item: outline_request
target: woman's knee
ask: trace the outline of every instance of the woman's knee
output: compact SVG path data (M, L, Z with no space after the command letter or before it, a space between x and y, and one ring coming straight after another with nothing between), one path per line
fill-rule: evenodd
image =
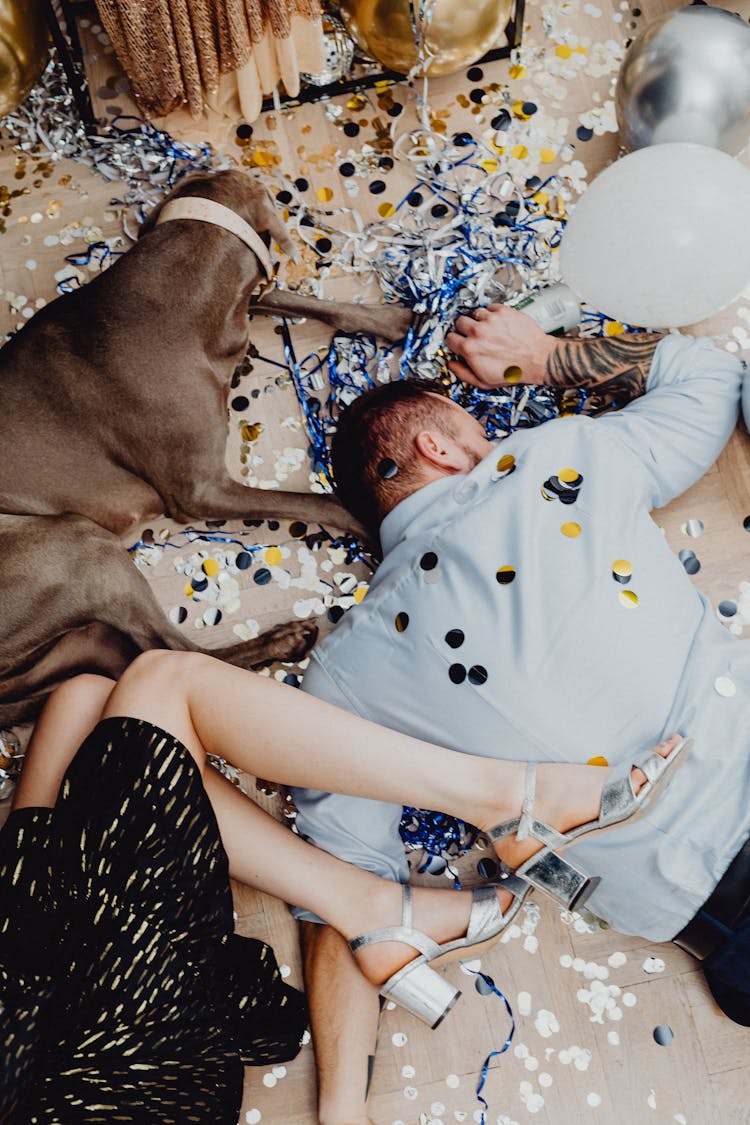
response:
M81 673L66 681L56 688L48 701L47 707L56 709L60 708L90 711L101 710L104 706L115 685L115 681L108 677L92 673Z

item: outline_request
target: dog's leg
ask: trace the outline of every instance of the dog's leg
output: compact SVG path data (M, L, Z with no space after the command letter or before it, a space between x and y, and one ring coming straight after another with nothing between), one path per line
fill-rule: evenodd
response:
M0 726L28 717L21 706L28 697L40 698L41 690L50 690L55 683L83 669L118 672L120 658L126 661L138 652L157 647L197 651L199 647L170 622L154 596L148 582L131 561L117 537L82 517L4 517L0 517L0 565L3 571L0 602ZM277 659L300 659L316 640L317 629L307 621L296 621L276 627L249 643L239 643L212 650L212 655L243 667L251 667ZM103 657L100 646L116 633L120 641L111 661ZM77 633L77 642L58 643L70 633Z
M412 311L394 304L369 305L323 300L282 289L273 289L263 296L260 302L251 304L249 310L253 314L287 315L293 317L310 317L321 321L336 330L348 333L363 333L379 337L390 342L397 342L405 337L412 319Z

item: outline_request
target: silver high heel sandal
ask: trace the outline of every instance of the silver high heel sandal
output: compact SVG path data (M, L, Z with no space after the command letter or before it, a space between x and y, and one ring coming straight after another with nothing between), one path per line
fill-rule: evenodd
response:
M625 822L637 819L659 792L663 792L685 759L693 740L681 739L666 758L652 752L639 767L647 778L637 795L634 791L629 770L627 776L606 782L602 790L599 818L563 833L536 819L533 814L536 778L536 764L527 764L525 796L520 817L499 824L485 833L491 843L515 832L516 839L520 841L532 836L545 846L513 871L514 875L551 896L569 909L582 906L601 881L600 876L588 876L569 860L557 853L592 832L607 830Z
M433 1028L437 1027L462 993L431 966L456 957L469 950L475 956L495 941L517 913L529 888L511 876L500 885L516 897L504 915L500 908L494 885L488 885L474 890L468 926L465 936L440 945L423 932L412 928L412 889L408 884L403 886L402 925L373 930L349 942L352 952L376 943L399 942L415 948L421 954L391 976L380 988L380 995L397 1003Z

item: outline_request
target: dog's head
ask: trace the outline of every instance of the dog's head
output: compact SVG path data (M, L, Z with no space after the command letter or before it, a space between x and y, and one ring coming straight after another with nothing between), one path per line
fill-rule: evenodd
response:
M148 214L138 231L139 240L153 230L164 205L171 200L190 196L207 198L223 205L233 211L246 221L258 234L268 247L273 239L283 252L295 256L295 245L266 188L254 177L238 170L225 170L213 173L199 173L182 179L171 193Z

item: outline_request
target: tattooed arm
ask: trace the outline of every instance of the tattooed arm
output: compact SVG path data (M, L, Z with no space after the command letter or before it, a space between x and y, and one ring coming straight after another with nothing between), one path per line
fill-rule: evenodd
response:
M585 388L591 406L597 410L616 401L620 406L644 393L649 369L656 347L663 336L639 334L614 338L559 339L546 335L528 315L506 307L493 305L476 311L473 316L459 316L452 332L446 335L446 343L458 358L449 362L450 370L463 380L486 389L518 383L551 385L562 392Z

